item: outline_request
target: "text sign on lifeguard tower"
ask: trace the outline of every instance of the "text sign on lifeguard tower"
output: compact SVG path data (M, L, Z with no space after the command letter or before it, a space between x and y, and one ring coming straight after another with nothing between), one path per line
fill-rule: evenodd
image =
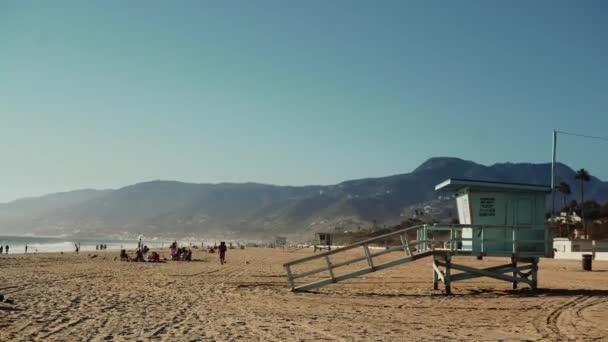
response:
M469 228L462 227L462 250L470 250L473 255L480 254L482 250L484 255L506 256L521 252L529 255L546 256L548 250L547 245L551 243L545 227L546 195L551 191L550 187L536 185L456 179L449 179L436 186L436 190L456 192L457 207L460 224L474 226ZM481 229L476 226L501 226L505 229ZM512 250L516 244L518 251ZM515 239L518 243L514 244Z

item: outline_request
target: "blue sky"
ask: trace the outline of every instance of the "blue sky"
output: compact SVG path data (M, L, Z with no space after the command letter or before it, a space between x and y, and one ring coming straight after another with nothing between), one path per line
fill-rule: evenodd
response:
M198 182L253 181L279 184L327 184L349 179L408 172L431 156L455 156L487 164L506 161L549 162L552 128L608 137L608 3L601 1L299 1L5 1L0 2L0 200L79 188L113 188L156 178ZM607 143L562 136L558 158L575 168L584 167L608 181Z

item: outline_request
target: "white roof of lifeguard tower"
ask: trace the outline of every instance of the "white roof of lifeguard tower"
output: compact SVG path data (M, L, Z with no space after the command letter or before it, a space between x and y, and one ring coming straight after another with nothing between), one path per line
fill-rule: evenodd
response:
M497 182L489 181L471 180L450 178L437 185L434 190L440 190L457 192L465 188L472 190L489 190L512 191L537 192L542 192L547 193L551 192L551 186L528 184L517 183Z

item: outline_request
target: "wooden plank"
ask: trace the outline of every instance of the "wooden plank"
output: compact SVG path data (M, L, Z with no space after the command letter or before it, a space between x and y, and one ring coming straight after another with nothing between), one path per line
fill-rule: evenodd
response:
M412 254L409 246L409 242L407 236L407 234L401 234L400 237L401 242L403 247L404 253L407 256L411 256Z
M511 258L512 262L512 266L514 269L513 273L512 271L512 276L514 277L518 277L518 272L517 263L517 259L514 257ZM518 285L518 282L513 282L512 285L512 289L517 289Z
M329 256L325 256L325 257L327 264L327 270L329 271L330 277L333 281L335 281L335 277L333 272L332 265L330 261Z
M333 267L334 269L340 267L352 264L363 260L367 259L367 256L364 255L364 256L359 257L349 260L346 261L333 264Z
M458 270L474 274L478 274L482 276L486 276L492 278L509 282L514 282L514 281L527 283L530 284L533 282L529 280L524 278L519 278L504 274L500 273L486 271L481 269L477 269L470 267L458 264L451 264L451 267Z
M532 264L533 268L532 269L531 282L531 286L534 291L537 287L538 281L538 259L534 259Z
M450 230L450 249L451 251L455 250L454 246L456 241L456 236L455 229L452 227Z
M521 252L517 254L518 260L527 260L535 258L546 257L545 253L543 251L539 252ZM481 253L484 257L489 255L495 257L511 257L512 255L511 251L505 252L494 251L489 254L485 253ZM451 254L462 256L476 256L480 253L475 253L471 250L456 250ZM451 250L445 248L435 248L434 251L437 252L447 252Z
M349 279L377 271L389 268L415 260L431 255L431 252L426 252L415 256L402 258L391 261L377 265L373 268L369 267L345 274L337 276L333 279L325 279L315 282L307 284L294 288L293 291L299 292L303 291L307 291L334 283L340 282Z
M480 270L492 272L499 272L504 273L511 272L514 270L525 270L532 269L533 265L526 265L520 266L516 269L513 268L512 264L502 264L504 265L500 265L486 268ZM445 267L446 265L444 262L438 261L437 264Z
M466 273L460 273L453 275L452 276L452 281L459 281L472 279L477 278L484 277L487 275L475 274L468 273L464 272ZM506 273L510 271L511 270L504 270L505 272ZM518 278L519 279L520 278L516 276L516 278Z
M447 295L451 295L451 283L452 279L451 272L452 265L451 260L451 256L448 254L446 261L445 274L444 274L445 294Z
M446 282L445 281L443 274L437 266L436 262L434 262L433 261L432 266L437 278L439 278L442 282Z
M288 275L288 279L290 284L290 288L293 289L295 285L294 283L294 279L290 268L288 265L287 267L285 267Z
M295 274L293 275L293 279L297 279L301 278L315 274L327 271L327 267L326 266L322 266L324 267L317 268L310 271L302 272L304 273Z
M372 258L383 255L398 251L400 251L403 249L399 246L392 246L394 247L389 247L389 248L379 252L375 253L371 253L370 255Z
M321 267L315 269L298 274L292 275L293 279L297 279L328 271L327 267ZM333 269L344 266L349 265L353 263L368 259L367 255L359 257L353 259L331 265ZM400 247L393 247L383 251L376 253L370 254L371 258L378 256L402 250ZM324 258L330 255L323 255ZM289 265L284 267L287 268Z
M319 281L307 284L293 288L292 291L297 292L302 292L325 286L331 284L335 282L334 280L327 278L329 279L324 279Z
M367 244L364 244L363 246L366 257L367 259L368 265L373 271L374 267L373 260L370 254L369 248Z
M433 274L433 288L434 290L438 290L438 284L439 280L438 275L435 269L437 268L436 261L434 257L433 258L432 264L433 266L433 270L432 268Z
M295 288L292 290L298 292L305 291L309 291L309 290L325 286L333 283L338 282L355 277L357 277L374 271L369 268L365 268L357 271L335 277L335 279L325 279L315 282L307 284Z
M367 244L371 244L380 240L384 240L384 239L410 231L416 230L421 228L424 226L421 225L410 227L397 231L386 234L376 237L365 240L346 246L334 249L334 250L303 258L285 263L284 266L293 265L320 258L326 255L330 255L342 252L348 250L363 246Z

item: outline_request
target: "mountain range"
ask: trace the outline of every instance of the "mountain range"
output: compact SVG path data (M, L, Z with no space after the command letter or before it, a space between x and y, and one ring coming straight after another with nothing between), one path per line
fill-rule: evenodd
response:
M351 180L328 186L281 186L253 183L194 184L171 181L155 181L140 183L113 190L80 190L12 201L0 205L0 234L74 235L79 236L135 235L180 236L267 237L276 234L293 234L305 236L311 232L339 227L347 229L375 224L392 224L401 221L411 208L435 201L441 195L434 191L435 185L448 178L459 178L537 184L550 184L550 164L514 163L499 163L488 166L456 158L438 157L429 159L411 172L386 177ZM603 203L608 201L608 183L592 177L591 181L585 184L585 197ZM580 199L579 182L574 179L575 171L566 165L557 164L557 181L566 180L572 188L572 194L567 200Z

